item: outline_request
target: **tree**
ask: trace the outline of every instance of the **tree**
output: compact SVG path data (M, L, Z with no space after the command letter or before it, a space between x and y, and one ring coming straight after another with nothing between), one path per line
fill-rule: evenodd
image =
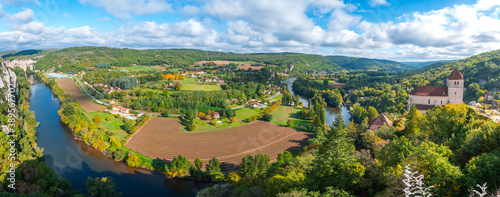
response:
M255 156L249 155L248 155L243 158L242 157L242 162L240 165L240 173L242 177L256 177L265 174L270 166L269 162L270 160L269 155L260 154Z
M195 167L199 170L201 170L203 162L198 156L195 160Z
M66 105L68 106L64 107L63 114L66 116L70 116L74 114L75 112L75 108L71 105Z
M300 118L302 119L306 119L308 117L308 113L306 109L304 108L303 107L300 113Z
M268 122L272 120L273 116L270 114L264 114L262 117L263 120L268 121Z
M368 117L368 113L366 109L360 106L354 105L353 104L352 110L349 111L350 116L351 114L351 118L355 124L361 124L363 120L367 117Z
M111 119L110 115L109 117L108 115L105 119L106 121L110 121Z
M175 91L180 91L182 86L180 82L176 82L178 83L175 83L174 88Z
M486 153L476 157L472 158L466 166L467 175L465 176L466 184L469 188L477 185L475 184L480 184L487 183L489 192L497 192L495 191L500 185L500 171L497 169L500 169L500 150L498 149L488 153Z
M287 127L291 127L290 128L293 126L293 122L290 118L287 122Z
M134 153L133 152L129 152L127 156L127 157L126 161L127 165L134 167L140 166L141 165L141 161L139 157Z
M369 123L372 123L373 120L379 116L379 115L378 111L374 108L375 107L369 106L367 110L368 117L369 119Z
M346 127L341 116L339 116L339 120L337 120L330 131L328 132L327 139L323 145L319 149L317 159L316 157L314 168L310 176L314 181L313 188L318 189L322 189L334 185L341 189L347 189L357 182L364 173L365 169L364 166L357 162L357 158L355 155L355 147L351 139L347 137L347 132Z
M86 196L93 197L109 197L107 196L116 197L120 196L123 194L121 192L117 192L115 191L116 187L116 184L111 177L105 177L92 179L91 177L88 177L86 183L88 195Z
M93 118L93 122L97 123L95 124L100 124L102 122L102 118L100 116L96 116Z
M135 125L135 121L127 119L126 119L123 126L124 130L128 132L129 134L133 134L136 130Z
M220 167L221 163L218 159L214 157L213 159L209 160L209 162L206 168L206 172L209 174L216 174L220 173Z

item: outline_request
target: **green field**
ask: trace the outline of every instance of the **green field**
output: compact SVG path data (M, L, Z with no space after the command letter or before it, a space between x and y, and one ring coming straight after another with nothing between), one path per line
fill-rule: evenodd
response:
M314 80L318 83L323 84L323 80ZM329 84L332 84L336 81L333 80L329 80Z
M301 127L302 126L306 127L305 126L309 125L311 121L310 120L306 120L300 119L300 112L302 108L298 107L288 106L280 106L273 114L273 118L270 122L281 126L285 126L287 125L287 121L291 119L293 122L293 128L297 130L306 130Z
M244 121L246 119L252 116L256 116L260 115L261 111L262 112L264 111L261 109L253 109L246 107L244 108L238 109L234 112L236 112L236 118Z
M221 87L216 85L203 85L189 84L185 84L182 88L182 90L191 91L212 91L221 90Z
M196 124L196 129L193 131L187 131L183 125L181 128L181 132L193 133L194 132L205 132L214 131L232 128L235 127L245 125L246 123L238 121L236 121L231 124L229 120L227 118L220 121L224 122L223 123L217 126L213 126L211 123L211 121L206 121L198 119L195 120Z
M131 66L129 67L115 67L114 66L115 70L119 70L136 71L158 71L163 67L157 66Z
M123 140L129 134L123 130L122 130L121 126L124 125L123 121L122 120L115 117L115 115L103 112L92 112L94 113L89 113L90 117L95 118L93 117L100 116L102 120L100 124L100 126L107 130L111 131L113 133L112 137L119 141ZM111 117L111 121L105 121L106 117Z

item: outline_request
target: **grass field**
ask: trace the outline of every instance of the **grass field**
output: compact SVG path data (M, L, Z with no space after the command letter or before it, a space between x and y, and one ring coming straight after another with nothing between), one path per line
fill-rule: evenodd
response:
M280 106L273 114L273 118L270 122L281 126L285 126L287 125L287 121L291 119L293 122L293 128L297 130L306 130L301 127L302 126L306 126L312 123L311 122L310 120L306 120L300 119L300 112L302 108L298 107L288 106Z
M238 109L234 112L236 112L236 118L242 120L244 120L252 116L259 115L260 115L261 111L262 112L264 111L260 109L253 109L246 107L244 108Z
M156 66L132 66L128 67L115 67L115 70L119 70L136 71L150 71L159 70L163 68L164 67Z
M232 61L232 63L239 64L255 64L258 62L252 61Z
M231 124L229 120L225 119L221 121L224 123L217 125L219 126L213 126L211 123L211 121L205 121L198 119L195 120L196 124L196 129L193 131L188 131L184 128L186 127L181 127L181 132L193 133L202 132L214 131L232 128L235 127L244 125L246 123L244 123L237 121L236 121Z
M100 116L102 120L100 124L100 126L101 126L107 130L111 131L114 134L112 135L116 140L120 141L124 139L128 134L120 127L124 124L122 120L115 117L115 115L103 112L92 112L94 113L89 113L90 117L93 118L97 116ZM106 121L106 117L110 117L111 119L110 121Z
M189 84L185 84L182 88L182 90L191 91L212 91L221 90L221 87L216 85L203 85Z

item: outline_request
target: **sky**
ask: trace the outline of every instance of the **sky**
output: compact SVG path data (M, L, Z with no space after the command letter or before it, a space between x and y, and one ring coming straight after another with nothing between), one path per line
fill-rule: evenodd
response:
M481 53L499 49L500 43L500 0L290 0L190 0L186 1L144 0L0 0L0 50L12 50L54 48L63 48L77 46L102 46L122 48L151 49L187 48L240 53L291 52L326 55L340 55L394 60L399 61L424 61L461 59Z

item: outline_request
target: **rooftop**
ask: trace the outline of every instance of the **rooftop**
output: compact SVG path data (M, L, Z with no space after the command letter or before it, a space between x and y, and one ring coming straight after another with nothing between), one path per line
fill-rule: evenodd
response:
M448 78L450 80L463 80L464 78L463 79L463 75L462 73L458 71L458 68L454 68L454 69Z
M411 95L426 96L448 96L448 87L444 86L418 86L411 92L410 93Z

